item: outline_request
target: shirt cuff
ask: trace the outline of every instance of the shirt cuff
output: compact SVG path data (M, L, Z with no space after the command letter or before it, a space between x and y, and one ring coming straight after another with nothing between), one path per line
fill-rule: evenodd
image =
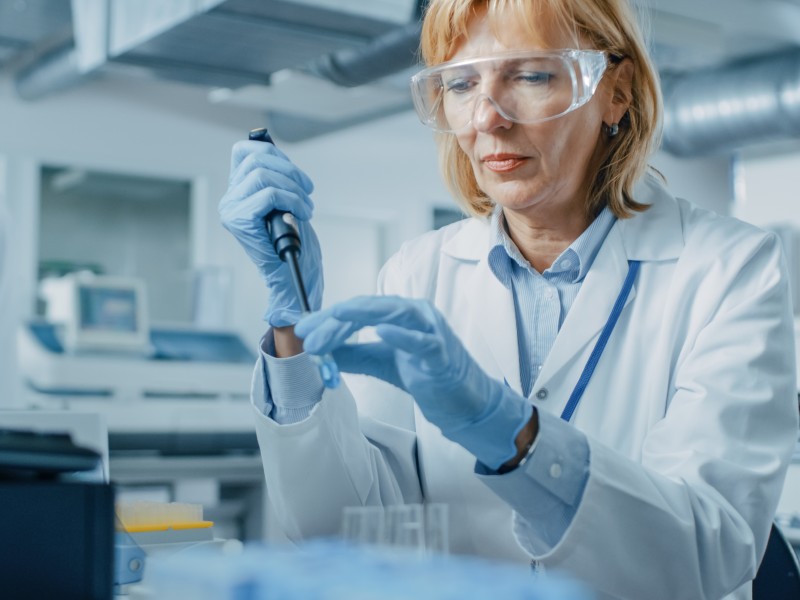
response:
M280 424L294 423L307 418L313 408L321 399L324 387L317 368L310 356L304 353L286 358L275 357L274 339L271 328L262 339L260 350L265 367L265 374L273 408L269 415Z
M541 554L550 550L560 541L576 514L588 479L590 462L588 441L583 433L556 416L538 410L539 426L535 449L524 465L504 475L499 475L480 463L476 465L475 472L483 482L508 504L517 514L515 530L519 534L524 532L526 539L520 540L534 554Z

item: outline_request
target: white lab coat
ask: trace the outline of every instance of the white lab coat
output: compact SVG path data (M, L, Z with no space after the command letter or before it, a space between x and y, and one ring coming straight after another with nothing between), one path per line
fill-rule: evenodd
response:
M601 598L654 599L748 598L798 431L792 312L784 260L776 237L731 218L721 217L672 198L651 174L637 189L636 198L653 206L630 219L617 221L601 247L534 386L533 401L539 410L560 414L611 311L632 258L641 261L641 269L616 328L572 421L590 439L590 475L575 518L559 543L546 555L534 556L544 567L564 570L589 583ZM258 363L252 387L257 429L269 494L280 526L293 540L334 533L340 527L342 506L426 501L450 504L453 551L530 561L525 524L502 499L503 476L476 476L474 458L425 421L409 397L387 385L365 377L325 394L308 419L282 427L263 414L264 366ZM470 219L408 242L384 267L378 292L433 300L487 374L521 389L513 297L492 274L487 263L489 227L483 220ZM538 390L546 390L545 400L536 399Z

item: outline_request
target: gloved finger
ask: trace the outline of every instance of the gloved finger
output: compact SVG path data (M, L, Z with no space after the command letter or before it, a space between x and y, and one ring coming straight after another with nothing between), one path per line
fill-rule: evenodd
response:
M329 319L333 318L331 307L330 307L303 316L295 326L294 332L299 338L304 338L317 328L324 322Z
M409 362L426 374L440 377L447 374L456 367L451 358L454 349L453 344L461 344L457 338L444 338L438 333L428 333L418 332L387 324L383 324L376 327L376 334L390 346L409 355Z
M270 199L269 194L265 195L260 192L272 190L292 194L296 197L296 209L289 210L301 221L307 221L313 213L313 203L303 191L293 183L285 186L262 186L257 180L257 175L253 175L254 181L245 181L235 188L227 192L220 201L218 207L218 213L223 222L235 219L255 219L269 212L269 206L263 206L264 201Z
M341 372L373 376L404 390L405 388L397 370L394 351L391 347L381 341L372 343L354 344L346 344L333 351L333 356Z
M300 337L304 339L303 347L306 352L319 355L331 352L335 349L345 344L352 334L360 328L352 322L341 321L332 317L316 321L316 326L308 333L304 328L300 328L304 335L299 334L295 325L295 333Z
M312 193L314 187L312 182L308 176L288 159L283 156L277 156L269 151L275 147L267 144L263 151L248 154L230 174L229 185L236 185L246 177L249 172L259 169L264 169L268 172L278 174L291 180L307 194Z
M232 174L243 160L249 155L255 153L267 153L277 157L283 158L287 161L291 162L287 155L279 148L274 144L253 140L242 140L235 143L232 148L231 157L231 164L230 173Z
M337 304L324 310L304 317L295 325L295 332L299 337L308 339L314 331L321 329L324 323L330 321L342 324L342 335L346 334L345 339L354 332L366 327L386 323L392 323L402 327L413 328L424 331L433 331L434 327L430 320L423 315L425 307L422 303L404 298L387 296L361 296ZM307 347L307 351L318 354L329 352L344 343L340 336L332 336L326 326L325 330L328 334L314 337Z
M361 327L372 326L384 323L418 331L427 332L435 332L434 313L435 309L427 302L395 296L362 296L336 304L330 308L332 315L339 320L355 322Z
M252 172L259 172L262 183L262 187L281 187L288 190L295 190L304 195L308 195L313 189L312 185L310 190L302 181L298 182L298 177L289 170L285 168L285 165L275 164L273 158L260 156L244 164L231 178L229 185L229 189L234 188L244 181Z
M293 193L313 210L313 202L303 189L291 179L283 175L263 169L257 169L248 173L243 181L229 189L220 202L220 210L224 210L228 205L238 203L262 189L273 188Z
M291 161L286 154L272 144L255 141L242 141L234 145L232 152L229 184L241 179L247 171L253 168L247 164L252 160L257 160L251 157L264 157L270 168L294 179L300 187L308 193L313 191L313 183L306 173Z
M260 226L255 222L248 220L237 221L236 219L223 222L223 226L234 235L234 237L256 264L257 267L261 268L265 266L265 261L271 260L280 262L273 248L265 226Z
M298 226L302 223L308 222L311 216L311 211L292 194L275 188L264 190L252 196L234 210L227 210L220 213L222 225L234 234L256 235L258 238L263 236L268 239L265 215L274 210L279 210L291 213L297 218Z
M296 193L272 187L266 188L259 188L245 180L240 186L248 186L248 190L253 189L251 193L241 196L239 200L220 203L219 213L224 223L236 221L261 219L274 209L283 210L291 213L299 220L306 221L310 219L313 213L313 207L307 196L300 196ZM233 194L239 194L236 190Z
M413 355L424 355L428 356L441 354L441 349L443 344L443 340L439 335L411 330L391 324L380 324L376 326L376 332L379 337L390 346L397 349Z

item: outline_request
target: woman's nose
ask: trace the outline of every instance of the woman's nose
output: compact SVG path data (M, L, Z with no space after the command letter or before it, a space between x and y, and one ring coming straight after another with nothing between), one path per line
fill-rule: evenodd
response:
M472 120L473 126L477 131L484 132L488 132L500 128L508 129L512 126L513 122L505 116L500 108L493 99L489 95L483 94L476 99L473 109L473 116Z

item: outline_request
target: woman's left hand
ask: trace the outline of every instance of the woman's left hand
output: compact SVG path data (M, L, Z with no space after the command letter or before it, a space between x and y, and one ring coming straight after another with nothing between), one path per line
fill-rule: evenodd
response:
M445 436L463 446L488 467L497 468L515 456L517 451L514 441L518 433L531 417L531 404L502 383L489 377L474 360L449 326L441 313L429 301L387 296L354 298L303 318L295 327L295 333L304 340L304 349L311 354L333 353L341 371L371 375L398 386L412 395L426 418L441 429ZM372 325L381 341L367 344L346 344L347 340L354 332Z

